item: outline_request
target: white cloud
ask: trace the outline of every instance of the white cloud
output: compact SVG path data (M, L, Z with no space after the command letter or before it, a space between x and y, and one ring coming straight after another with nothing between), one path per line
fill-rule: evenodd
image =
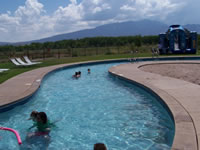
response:
M105 3L102 5L103 10L111 9L111 6L109 4Z
M62 6L58 7L56 11L53 14L49 15L45 9L44 11L44 5L37 0L26 0L25 5L23 6L19 6L17 10L13 14L9 11L4 14L0 14L0 41L24 41L38 39L58 34L70 32L93 27L108 23L119 22L121 21L147 19L162 20L167 23L172 17L179 19L177 15L187 7L189 6L188 3L195 5L198 0L191 0L190 3L186 0L117 0L83 0L78 3L77 0L70 0L70 3L66 7ZM184 19L185 23L187 20L185 17ZM196 2L193 4L192 1Z
M76 20L80 20L82 17L82 6L80 5L76 5L75 3L71 3L73 4L70 4L66 7L62 7L62 6L58 8L54 14L53 18L54 17L61 19L63 18L64 19L69 19L71 21Z
M42 12L46 12L43 10L43 5L36 0L27 0L25 4L25 6L18 6L20 7L16 10L15 15L15 16L20 17L25 17L23 16L30 17L35 17L40 16Z
M100 4L102 0L92 0L91 2L96 5Z
M127 18L132 16L138 20L139 19L145 19L154 17L158 17L158 19L162 19L162 20L166 18L170 13L178 11L178 10L184 6L184 3L176 3L169 0L130 0L122 6L121 5L120 9L125 16L127 16Z
M75 4L76 6L77 2L76 0L75 0L70 0L72 4Z
M99 6L92 8L92 14L95 14L101 12L105 10L108 10L112 8L107 4L103 4L101 7Z
M126 11L136 11L136 8L134 7L132 7L128 5L124 5L119 9Z
M43 8L43 4L39 3L38 0L27 0L24 6L19 6L18 8L13 15L10 12L6 14L1 14L0 17L0 33L2 36L0 37L0 41L9 41L13 42L18 41L24 41L38 39L57 34L65 32L75 31L75 30L84 28L88 27L87 23L83 21L81 21L82 16L81 5L77 5L77 4L76 0L71 0L71 3L66 7L60 7L55 11L53 15L49 16L47 15L45 10Z
M102 8L100 7L95 7L92 12L94 14L102 11Z

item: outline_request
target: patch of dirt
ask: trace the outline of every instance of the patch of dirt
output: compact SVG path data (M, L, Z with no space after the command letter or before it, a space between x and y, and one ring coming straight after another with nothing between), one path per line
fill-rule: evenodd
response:
M159 74L163 76L166 76L175 78L187 81L196 84L200 85L200 64L157 64L153 65L149 65L141 67L140 69L144 71L154 73Z

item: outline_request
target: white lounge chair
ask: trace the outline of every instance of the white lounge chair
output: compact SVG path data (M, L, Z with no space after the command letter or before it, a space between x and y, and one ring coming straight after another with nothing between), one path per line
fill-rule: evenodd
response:
M23 66L13 58L9 59L13 62L12 63L16 65L17 66Z
M17 66L29 66L27 65L23 65L18 62L18 60L17 62L15 58L12 58L9 60L13 61L11 62Z
M10 70L8 69L0 69L0 73L6 71Z
M29 66L34 64L25 63L25 62L20 59L22 58L16 58L16 59L21 65L28 66Z
M33 62L27 57L29 56L24 56L25 61L29 64L40 64L42 62Z

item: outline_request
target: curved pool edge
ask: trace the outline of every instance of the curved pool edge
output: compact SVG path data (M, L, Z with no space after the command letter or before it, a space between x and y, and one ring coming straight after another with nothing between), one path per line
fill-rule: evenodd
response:
M51 72L55 70L60 69L64 67L67 67L84 64L96 64L100 63L117 62L125 61L127 62L130 60L127 58L123 58L121 59L100 60L94 61L89 61L66 64L64 64L56 65L48 67L44 67L29 71L18 75L0 84L0 112L3 112L11 109L17 105L19 105L27 102L27 99L33 95L36 92L40 85L40 83L45 76ZM168 57L150 58L148 57L137 59L139 61L147 61L162 60L160 61L173 60L199 60L200 58L200 57Z
M27 102L27 98L33 95L38 89L43 78L51 72L60 69L67 67L79 65L83 64L102 63L120 61L127 61L127 59L116 59L118 60L89 61L89 62L65 64L47 67L37 69L21 74L6 81L0 85L0 113L3 108L5 111L23 103ZM169 102L164 102L169 106L169 104L173 105L169 107L175 119L176 132L172 149L176 150L189 149L195 150L198 149L198 142L196 139L200 140L199 133L198 124L200 128L200 121L195 119L200 116L200 115L196 114L196 117L191 117L182 105L177 101L176 97L171 96L171 94L168 94L165 90L157 88L151 85L151 89L156 93L160 93L159 95L163 100L166 97L168 97ZM141 62L135 64L140 66L143 63ZM152 79L147 77L146 76L146 80L149 81ZM193 123L193 121L197 128L196 131ZM118 75L123 77L122 72ZM132 82L137 80L130 79ZM147 82L145 86L149 87ZM137 66L137 70L139 70ZM129 79L128 75L127 79ZM142 82L139 83L142 84Z
M113 75L118 77L129 81L146 89L151 91L158 96L160 100L161 100L166 104L170 111L173 117L175 125L175 134L173 143L172 150L181 150L185 149L198 150L199 148L198 144L200 138L198 133L200 133L200 112L195 106L200 105L196 104L200 95L198 92L200 90L200 86L182 80L166 77L160 75L142 71L139 68L146 65L155 64L159 64L162 62L152 62L144 62L123 64L109 68L109 73L113 74ZM195 61L183 61L179 62L175 61L168 61L163 63L200 63ZM188 95L191 91L191 94ZM192 95L194 93L196 95ZM188 105L189 102L189 107Z
M41 83L45 76L46 76L52 72L61 69L68 67L72 67L84 65L89 65L103 63L122 62L126 62L129 60L125 59L111 59L109 60L87 61L83 62L71 63L67 64L63 64L46 67L44 67L25 72L14 77L0 84L0 113L3 112L7 111L17 106L25 103L29 100L28 98L32 96L37 91L40 86Z

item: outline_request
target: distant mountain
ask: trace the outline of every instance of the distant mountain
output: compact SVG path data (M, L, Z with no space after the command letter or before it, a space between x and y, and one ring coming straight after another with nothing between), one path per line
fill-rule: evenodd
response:
M0 42L0 45L4 45L11 44L13 43L5 42Z
M65 34L62 34L46 38L34 41L35 42L40 42L55 41L67 39L78 39L88 37L107 36L122 36L145 35L157 35L161 32L165 32L167 29L168 27L169 26L160 22L148 20L143 20L141 21L131 21L127 22L117 23L108 24L97 27L93 29L88 29L74 32Z
M114 36L112 37L119 36L126 36L143 35L141 36L150 35L157 35L160 33L166 32L168 29L169 25L157 21L147 20L142 20L140 21L132 21L117 23L108 24L96 27L96 28L91 29L87 29L69 33L56 35L51 37L41 39L32 41L29 41L14 43L11 44L16 45L20 45L29 44L35 42L41 42L39 43L46 42L53 42L61 40L70 39L78 39L88 37L107 36ZM183 25L183 27L188 29L191 31L198 31L196 32L200 33L200 25L198 24L190 24L186 25ZM10 43L0 42L0 45L4 44L10 44Z
M199 35L200 33L200 25L198 24L186 24L188 25L184 25L182 26L190 31L196 31Z

